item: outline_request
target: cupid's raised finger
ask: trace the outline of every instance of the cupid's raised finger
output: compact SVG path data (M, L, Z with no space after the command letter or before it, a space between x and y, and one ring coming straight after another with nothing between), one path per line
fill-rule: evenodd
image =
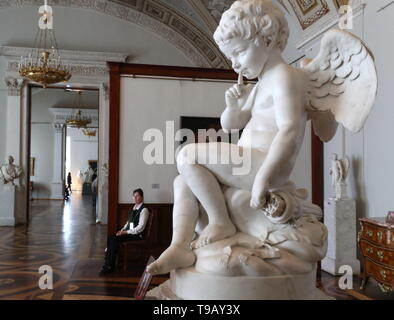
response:
M236 91L238 96L241 96L243 93L243 85L236 84L236 85L233 86L233 87Z

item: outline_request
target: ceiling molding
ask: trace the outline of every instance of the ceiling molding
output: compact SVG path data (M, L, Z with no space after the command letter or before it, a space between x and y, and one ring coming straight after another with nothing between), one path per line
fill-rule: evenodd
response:
M229 68L229 63L214 42L211 36L201 31L199 27L190 19L180 14L172 8L156 1L150 0L71 0L52 0L49 5L57 6L88 9L109 15L138 25L144 29L153 33L163 38L172 44L180 51L197 67L224 68ZM21 7L26 6L40 6L44 2L41 0L0 0L0 9Z

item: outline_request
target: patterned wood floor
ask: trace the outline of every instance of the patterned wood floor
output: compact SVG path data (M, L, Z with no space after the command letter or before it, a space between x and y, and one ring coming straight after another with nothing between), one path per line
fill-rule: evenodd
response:
M22 225L15 228L9 227L0 227L0 299L63 299L67 300L80 299L131 299L139 280L138 276L133 270L104 277L98 275L103 262L107 230L106 226L95 224L95 214L91 205L91 199L74 193L69 202L65 204L61 201L52 201L38 200L31 202L31 221L27 230ZM41 265L50 265L53 270L53 290L41 290L37 284L42 275L37 271ZM165 281L165 277L155 277L152 282L153 286L157 285Z
M12 227L0 227L0 300L28 299L49 300L82 300L86 299L103 300L131 300L134 291L139 281L139 273L133 270L118 273L105 277L100 277L98 273L103 263L104 251L106 243L106 226L95 224L95 214L91 205L91 199L77 194L73 194L70 201L65 204L61 201L33 201L31 205L31 220L27 231L24 226ZM354 278L355 290L341 291L337 285L338 279L323 272L320 288L329 295L341 300L368 299L394 299L394 296L383 295L372 282L364 293L358 290L360 282L358 278ZM53 270L53 289L41 290L38 284L41 275L38 270L43 265L50 265ZM152 287L156 286L165 281L167 277L154 277L152 281Z

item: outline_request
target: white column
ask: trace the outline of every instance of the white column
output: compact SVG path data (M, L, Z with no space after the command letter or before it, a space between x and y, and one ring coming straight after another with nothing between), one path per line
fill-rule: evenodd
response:
M63 183L64 185L63 176L63 163L62 159L63 159L62 155L63 147L63 132L64 124L60 123L54 123L53 126L55 130L54 139L54 143L53 166L53 174L51 190L51 199L55 199L62 200L63 198Z
M13 155L16 164L19 164L21 160L21 90L23 83L23 79L19 79L8 77L5 80L8 89L7 104L7 120L6 143L6 155Z
M14 158L16 166L21 164L22 153L21 118L21 90L24 80L11 77L8 77L4 79L8 90L7 95L7 115L6 142L6 156L12 155ZM18 196L23 192L23 187L19 186L19 179L15 181L16 186L5 185L0 187L0 226L12 226L16 225L19 216L23 215L23 205L17 201ZM25 167L22 171L26 172Z
M99 166L98 170L99 178L98 191L97 218L97 222L104 224L107 224L108 216L108 167L107 167L109 159L109 86L107 83L103 83L100 88L99 99Z

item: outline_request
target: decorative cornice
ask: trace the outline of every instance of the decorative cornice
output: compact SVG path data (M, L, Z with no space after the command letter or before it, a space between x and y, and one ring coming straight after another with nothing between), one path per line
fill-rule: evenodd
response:
M228 62L214 43L211 35L207 35L199 30L198 26L188 18L182 16L170 7L163 4L149 0L71 0L53 0L51 4L53 6L73 7L80 8L89 9L125 20L136 24L147 30L156 34L167 40L181 51L197 67L207 67L220 68L229 67ZM4 8L28 6L34 5L38 6L43 4L41 0L28 0L8 1L9 0L0 2L0 9Z
M65 50L59 50L63 60L68 61L85 61L89 62L93 61L98 62L102 62L104 65L107 61L116 62L125 62L129 54L114 52L101 52L87 51ZM20 57L21 55L26 56L31 52L32 48L26 47L2 46L0 49L0 55L7 57Z

